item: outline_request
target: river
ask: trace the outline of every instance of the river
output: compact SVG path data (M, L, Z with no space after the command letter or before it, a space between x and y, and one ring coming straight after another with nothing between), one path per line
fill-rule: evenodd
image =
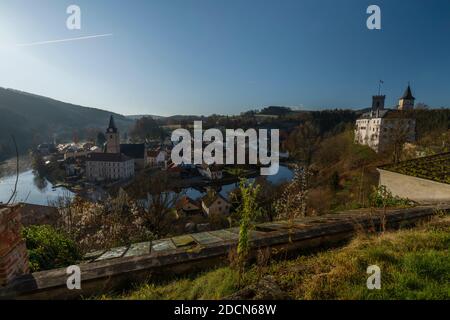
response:
M73 197L74 194L65 188L54 188L53 184L47 180L37 177L31 169L20 173L17 188L17 193L14 202L23 202L40 205L48 205L55 201L61 197ZM0 177L0 202L7 202L13 191L16 178L14 174L13 176Z
M62 197L66 198L74 196L74 193L63 187L54 188L53 184L47 180L37 177L32 170L21 172L19 175L17 190L17 194L15 198L15 202L23 202L40 205L50 205L59 198ZM12 176L0 177L0 202L7 202L13 190L16 176ZM279 172L275 175L267 176L268 181L275 184L278 184L284 181L289 181L293 178L293 173L287 166L280 166ZM204 194L198 190L193 188L188 188L184 190L185 194L194 199L201 197ZM223 196L228 196L228 193L237 187L237 184L231 183L232 184L223 185L220 192Z

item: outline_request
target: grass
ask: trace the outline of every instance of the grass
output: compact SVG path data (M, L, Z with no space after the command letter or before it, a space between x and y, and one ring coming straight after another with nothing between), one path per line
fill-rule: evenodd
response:
M450 259L449 255L450 239L450 216L435 218L430 222L416 228L370 235L360 235L344 247L325 251L312 255L299 257L293 260L273 261L266 266L254 266L245 274L244 285L256 284L259 279L270 276L282 290L295 299L450 299ZM104 296L103 299L218 299L226 297L239 290L237 283L237 273L230 268L224 267L189 278L179 279L160 284L147 284L115 296ZM366 283L368 276L366 270L369 265L378 265L381 269L381 290L367 290Z

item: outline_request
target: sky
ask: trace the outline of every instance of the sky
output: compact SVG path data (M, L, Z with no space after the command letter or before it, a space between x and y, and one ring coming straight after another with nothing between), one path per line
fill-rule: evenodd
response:
M135 0L0 0L0 86L29 92L76 104L104 109L123 114L151 114L164 116L179 114L233 114L270 105L280 105L303 109L346 108L359 109L370 105L372 95L377 93L379 80L385 81L382 90L388 106L395 105L410 81L416 100L435 107L450 106L450 0L397 0L393 1L365 0ZM66 8L73 3L81 7L81 30L68 30ZM381 10L381 30L367 30L367 6L377 4ZM23 44L107 34L108 36L71 41L29 45Z

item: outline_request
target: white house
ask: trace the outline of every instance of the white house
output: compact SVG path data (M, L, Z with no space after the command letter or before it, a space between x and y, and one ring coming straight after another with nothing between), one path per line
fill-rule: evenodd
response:
M164 166L166 162L167 158L167 154L165 151L157 149L158 150L151 150L147 151L147 165L151 167Z
M222 196L218 193L209 193L203 197L202 200L202 209L206 215L217 214L224 214L226 215L230 213L231 204Z
M120 153L92 153L87 155L86 166L86 178L91 181L106 181L123 180L128 179L134 176L134 160Z
M198 169L199 173L203 176L211 180L218 180L222 179L223 175L223 171L221 166L215 165L210 165L204 164L198 167Z

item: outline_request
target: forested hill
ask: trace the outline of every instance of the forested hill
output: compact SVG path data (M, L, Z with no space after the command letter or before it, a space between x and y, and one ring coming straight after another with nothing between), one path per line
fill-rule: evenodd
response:
M55 134L59 140L70 140L74 137L81 139L85 138L90 135L99 130L104 130L108 124L109 117L112 113L108 111L80 106L55 100L45 97L9 89L0 88L0 161L5 159L13 154L13 145L11 142L11 135L15 136L19 148L22 153L27 151L31 146L47 141L52 141ZM121 115L114 114L117 126L124 132L133 124L133 121Z

